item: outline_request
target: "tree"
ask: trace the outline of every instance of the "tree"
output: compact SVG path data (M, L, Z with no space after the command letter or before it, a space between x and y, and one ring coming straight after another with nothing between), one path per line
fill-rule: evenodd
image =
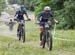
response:
M68 0L70 1L65 1L64 6L64 12L65 10L64 14L65 20L67 23L67 27L71 29L74 29L75 27L75 0Z
M0 14L2 12L5 7L5 1L4 0L0 0Z
M52 13L54 13L54 17L58 19L60 22L58 26L61 28L74 29L75 27L75 17L74 19L75 15L75 5L74 7L75 3L75 0L41 0L41 1L38 7L35 8L37 8L35 12L36 16L37 15L43 10L44 6L49 6L53 9L51 10L55 12Z
M35 15L37 16L40 12L41 11L43 10L44 6L50 6L50 1L52 0L41 0L40 3L36 8Z
M22 4L23 0L8 0L10 4Z

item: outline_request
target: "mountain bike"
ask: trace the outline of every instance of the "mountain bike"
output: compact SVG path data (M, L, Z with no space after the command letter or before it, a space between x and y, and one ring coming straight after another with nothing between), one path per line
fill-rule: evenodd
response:
M49 49L51 52L52 48L52 41L53 43L52 34L50 28L50 24L49 26L50 23L49 22L45 22L44 30L42 36L42 48L45 48L45 44L47 44L48 51Z
M19 42L21 39L24 43L25 41L25 24L24 26L25 21L23 20L22 19L19 23L18 28L18 32L17 36L19 37Z
M24 43L26 39L25 36L25 21L31 21L31 19L26 20L22 20L14 19L14 21L16 21L19 23L18 26L17 30L18 28L17 35L19 39L19 42L21 39Z

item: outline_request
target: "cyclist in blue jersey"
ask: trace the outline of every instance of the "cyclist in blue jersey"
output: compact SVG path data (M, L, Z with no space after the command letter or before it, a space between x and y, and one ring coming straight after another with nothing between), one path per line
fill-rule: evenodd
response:
M27 14L26 9L23 4L16 12L15 16L16 16L18 20L24 20L24 15L26 15L26 16L29 21L29 18Z
M40 35L40 47L42 44L42 36L45 23L46 21L47 23L50 19L51 23L58 22L57 20L53 18L53 13L52 15L51 8L49 6L45 6L47 7L44 7L44 11L41 12L38 16L37 20L39 21L40 25L40 32L41 30Z
M24 15L26 15L28 21L29 20L30 20L28 16L25 8L23 4L16 12L15 16L17 21L20 22L22 20L24 20ZM17 36L19 33L19 29L17 29ZM18 26L19 28L19 25Z

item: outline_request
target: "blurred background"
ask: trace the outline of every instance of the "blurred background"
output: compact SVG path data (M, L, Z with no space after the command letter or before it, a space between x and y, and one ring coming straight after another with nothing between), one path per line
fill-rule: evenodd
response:
M2 0L0 1L0 15L4 15L4 17L8 18L10 15L12 16L15 12L17 8L18 8L19 6L24 4L27 10L29 11L34 12L34 16L37 16L40 13L40 11L42 11L43 10L44 6L50 6L52 8L52 11L54 15L54 18L56 18L57 20L59 20L59 25L58 25L58 29L75 29L75 6L74 5L75 5L75 0ZM9 14L11 14L9 15ZM8 14L7 14L8 13ZM6 15L5 14L6 14ZM7 16L8 16L8 17Z
M75 0L0 0L0 55L75 55L75 29L74 31L75 27ZM43 8L46 6L50 6L55 19L57 19L59 22L60 23L56 25L52 31L52 33L55 33L55 36L53 38L53 50L51 52L46 49L41 49L39 45L39 25L36 24L35 21L36 23L36 18L41 11L43 11ZM12 27L14 27L12 31L9 30L9 26L8 24L10 19L13 19L16 11L20 6L20 5L24 5L26 7L27 13L29 17L32 20L30 21L25 22L25 26L26 38L26 43L19 42L17 36L16 37L16 32L18 24L16 22L15 25ZM56 28L58 29L55 29Z

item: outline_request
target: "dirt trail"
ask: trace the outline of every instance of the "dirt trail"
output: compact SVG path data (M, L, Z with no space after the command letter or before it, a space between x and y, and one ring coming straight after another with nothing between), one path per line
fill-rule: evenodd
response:
M8 26L7 26L3 24L3 25L0 26L0 35L3 36L9 36L7 37L17 38L15 37L16 35L16 30L10 31ZM12 37L12 36L13 36L14 37Z

